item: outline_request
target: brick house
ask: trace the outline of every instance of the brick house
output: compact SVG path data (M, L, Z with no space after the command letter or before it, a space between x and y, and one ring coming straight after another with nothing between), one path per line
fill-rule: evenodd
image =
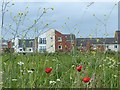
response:
M45 52L43 51L49 52L62 51L67 52L71 50L74 45L75 47L76 43L76 39L74 34L63 34L54 29L49 29L49 30L45 32L38 37L38 52Z

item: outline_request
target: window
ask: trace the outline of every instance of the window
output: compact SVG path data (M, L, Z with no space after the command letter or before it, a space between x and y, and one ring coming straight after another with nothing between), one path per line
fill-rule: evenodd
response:
M53 47L53 45L50 46Z
M109 46L105 46L108 48L109 48Z
M12 42L12 46L16 45L14 44L16 43Z
M40 38L39 43L40 44L46 44L46 38Z
M58 37L58 41L62 41L62 37Z
M117 45L114 45L114 48L117 48Z
M60 45L59 44L58 49L62 49L62 46Z
M18 49L21 51L22 51L22 49Z
M51 37L51 41L53 38L54 37Z
M39 51L42 52L46 51L46 46L40 46L40 47Z

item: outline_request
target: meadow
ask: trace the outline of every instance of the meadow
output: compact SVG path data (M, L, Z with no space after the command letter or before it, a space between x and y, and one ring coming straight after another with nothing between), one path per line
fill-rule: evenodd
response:
M47 54L49 53L42 54L38 53L24 54L6 53L2 54L2 67L3 81L2 86L5 88L118 88L118 59L120 55L120 53L104 53L92 51L88 53L83 52L65 53L57 53L51 54L53 53ZM89 77L90 79L86 84L83 80L84 77ZM47 74L45 68L51 68L51 71L48 73ZM82 66L81 70L79 71L75 68L79 66Z

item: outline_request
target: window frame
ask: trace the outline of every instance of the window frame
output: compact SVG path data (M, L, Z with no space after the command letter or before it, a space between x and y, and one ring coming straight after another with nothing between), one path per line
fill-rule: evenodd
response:
M62 37L58 37L58 42L61 42L62 41Z
M59 51L60 50L62 50L62 49L62 45L59 45L58 46ZM60 46L61 46L61 48L59 48Z
M113 47L117 49L119 47L117 45L113 45L115 46Z

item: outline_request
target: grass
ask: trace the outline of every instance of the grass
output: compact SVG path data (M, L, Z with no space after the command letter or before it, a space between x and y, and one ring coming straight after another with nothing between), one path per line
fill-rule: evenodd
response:
M119 53L115 53L113 54L109 53L103 54L105 53L95 52L93 51L89 53L83 53L77 52L74 54L67 53L43 54L35 53L37 54L27 54L25 55L21 54L9 53L5 53L2 55L2 59L3 81L3 87L8 88L46 88L85 88L118 88L118 56L120 56ZM86 83L83 82L82 79L87 76L88 76L91 78L90 82ZM48 74L44 72L46 67L52 67L52 72ZM82 65L82 69L79 73L76 69L76 66L80 66L78 65ZM22 62L25 64L20 65L19 66L18 62ZM60 81L57 80L59 79Z

